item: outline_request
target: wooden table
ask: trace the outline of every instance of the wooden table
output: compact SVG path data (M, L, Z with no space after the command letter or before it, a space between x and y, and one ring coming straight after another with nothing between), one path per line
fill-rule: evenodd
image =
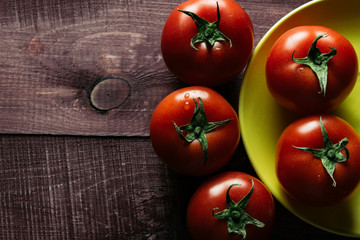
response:
M185 223L185 212L189 198L195 189L204 179L181 176L167 169L153 151L149 137L149 123L152 112L161 99L171 92L186 85L178 80L167 70L161 56L160 41L162 27L168 15L181 1L155 0L151 1L139 0L79 0L43 1L3 0L0 6L0 211L0 239L189 239ZM245 0L239 1L253 21L256 44L274 23L292 10L309 0ZM272 239L345 239L316 228L298 219L277 203L277 219ZM114 108L108 111L97 111L89 102L89 91L96 81L105 77L123 78L117 82L117 87L122 90L119 99L108 93L110 101L98 102L98 107L103 109ZM254 174L241 142L234 159L222 170L238 170ZM237 79L217 89L237 110L242 74Z

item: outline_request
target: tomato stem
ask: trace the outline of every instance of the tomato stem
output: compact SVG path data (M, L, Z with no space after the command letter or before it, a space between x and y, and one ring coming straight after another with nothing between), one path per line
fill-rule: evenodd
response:
M313 70L317 77L319 82L320 87L320 91L319 94L323 94L324 97L326 95L327 81L328 71L328 67L327 63L332 57L336 55L337 51L334 47L328 47L332 50L328 53L326 53L322 54L320 50L316 47L316 45L319 39L326 37L328 37L328 34L322 34L317 36L311 45L309 50L308 52L308 56L304 58L294 58L294 56L295 50L292 54L292 57L293 61L300 64L304 64L308 66Z
M201 144L204 157L204 166L207 162L208 150L208 144L206 134L211 131L218 127L223 126L234 119L228 119L223 121L215 122L208 122L205 112L202 100L199 96L199 105L194 98L195 105L194 112L191 120L189 124L178 127L174 121L173 123L178 134L181 139L189 143L197 139ZM188 132L185 137L182 131Z
M322 117L320 117L320 125L323 139L324 149L314 149L306 147L299 147L293 146L294 148L311 153L316 157L320 158L322 164L331 178L333 182L333 186L336 187L336 182L333 176L334 170L335 172L336 163L343 162L347 161L349 157L349 151L346 147L349 141L346 137L341 140L336 144L332 144L330 140L326 130L323 124ZM344 149L346 156L340 153Z
M232 184L228 189L226 195L226 208L222 211L215 213L215 211L219 208L215 208L212 210L212 214L215 218L227 221L228 233L232 235L242 235L242 239L246 239L247 234L245 227L248 224L252 224L256 226L261 228L265 226L265 224L254 218L248 215L245 210L254 190L254 181L251 177L250 179L252 183L252 186L249 192L237 203L232 200L229 193L231 188L241 184Z
M205 42L211 46L213 46L216 41L225 41L229 43L231 49L232 45L231 40L227 37L221 32L218 30L221 16L220 14L219 5L217 1L217 19L215 22L211 23L205 19L200 17L194 13L189 11L177 9L179 11L191 17L196 25L198 32L196 36L191 39L190 44L193 49L198 50L195 46L194 44L197 43L201 42Z

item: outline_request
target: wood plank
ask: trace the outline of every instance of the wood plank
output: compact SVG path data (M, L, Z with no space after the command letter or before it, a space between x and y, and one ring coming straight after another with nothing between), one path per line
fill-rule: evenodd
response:
M172 89L173 77L168 73L160 56L159 35L166 15L154 11L154 7L165 8L168 4L155 3L150 6L139 2L109 2L98 9L98 4L81 5L81 2L61 1L53 6L44 2L33 2L31 6L21 1L15 1L13 6L2 7L0 12L7 16L18 16L4 18L0 34L0 56L1 60L0 85L1 133L30 133L104 135L147 135L149 115L159 99L158 94L164 95L167 89ZM87 91L97 79L114 76L124 78L131 86L131 94L120 108L107 112L98 112L89 103ZM29 14L25 9L32 9ZM162 88L167 84L169 88ZM151 18L153 23L149 24Z
M159 0L149 1L94 1L51 1L35 0L31 1L11 0L0 6L0 112L0 133L23 134L38 134L116 136L149 136L148 124L153 110L160 100L174 90L186 86L167 70L162 60L160 48L160 39L162 27L168 15L180 2ZM90 105L88 91L94 82L106 77L123 78L130 86L130 93L123 104L109 111L98 111ZM291 0L285 5L268 1L259 9L259 1L243 1L241 4L253 20L256 40L256 44L265 32L279 19L289 11L307 0L299 1ZM242 75L219 90L236 109Z
M22 141L18 141L18 136L3 136L0 141L2 146L1 150L0 175L1 188L0 193L1 202L0 213L0 236L4 239L126 239L140 239L154 228L165 226L167 221L172 218L170 207L177 202L176 196L179 189L175 189L178 180L173 177L169 177L160 162L154 160L154 155L148 155L151 151L151 146L147 140L141 138L127 141L122 141L117 138L104 139L55 137L21 137ZM139 151L138 145L144 145L143 151Z
M181 176L167 169L154 153L148 138L89 137L1 135L0 141L0 233L1 239L17 240L22 239L50 240L103 239L124 239L128 240L151 239L189 239L185 216L188 201L195 190L206 177L197 178ZM317 229L298 219L276 202L276 225L272 239L276 240L301 239L324 239L339 240L344 238ZM233 170L244 171L256 176L247 160L244 150L241 146L234 158L222 171Z

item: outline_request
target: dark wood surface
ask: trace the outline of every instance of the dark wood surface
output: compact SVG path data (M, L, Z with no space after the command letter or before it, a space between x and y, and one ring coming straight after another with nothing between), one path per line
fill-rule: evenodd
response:
M160 49L160 39L162 27L168 15L182 1L154 0L74 0L1 0L0 5L0 199L0 239L158 239L189 239L185 223L185 210L191 194L204 179L181 176L167 169L153 151L149 137L149 123L152 112L160 100L172 91L185 86L167 70L162 60ZM256 45L272 25L292 10L309 0L244 0L239 2L253 20ZM276 224L272 239L346 239L318 229L297 218L277 203ZM95 99L95 106L102 108L115 108L108 111L98 111L89 101L89 91L97 80L108 77L117 78L110 85L122 89L119 98ZM244 171L255 175L241 142L234 159L221 171L232 170ZM230 83L216 89L237 109L242 75Z

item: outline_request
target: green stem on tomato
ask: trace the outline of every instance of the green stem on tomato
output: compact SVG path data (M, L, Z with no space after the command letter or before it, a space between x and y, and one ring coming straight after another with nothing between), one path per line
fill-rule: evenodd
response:
M252 224L256 226L261 228L265 226L265 224L254 218L248 215L245 210L254 190L254 181L252 178L248 179L252 181L252 186L249 192L237 203L232 200L229 193L231 188L240 184L232 184L228 189L226 195L226 208L222 211L215 213L218 208L214 208L212 211L213 216L218 219L227 221L228 233L232 235L242 235L242 239L246 239L246 235L247 237L245 226L249 224Z
M308 52L308 56L304 58L294 58L294 56L295 50L292 54L292 58L294 62L307 65L308 66L314 71L318 79L320 87L320 94L326 95L327 82L328 72L328 66L327 64L330 59L335 55L336 55L337 51L334 47L328 47L332 50L328 53L324 53L322 54L320 50L316 47L317 41L320 39L328 36L328 34L322 34L317 36L311 45L309 50Z
M191 120L189 124L178 127L174 121L173 123L178 134L181 139L189 143L197 139L200 143L202 147L204 158L204 165L206 164L208 155L208 144L206 134L211 131L218 127L223 126L234 119L228 119L223 121L215 122L208 122L205 112L204 108L203 103L199 96L199 105L194 98L195 105L194 112ZM184 131L187 133L185 137L182 131Z
M178 12L179 11L191 17L195 23L197 27L198 31L197 35L191 39L190 44L193 49L198 50L195 46L194 44L197 43L201 42L205 42L211 46L213 46L216 41L225 41L229 43L232 48L232 44L230 39L221 32L219 30L219 25L221 17L218 2L217 4L217 19L215 22L211 23L205 19L200 17L194 13L192 12L178 9Z
M335 172L336 163L343 162L347 161L349 157L349 150L345 147L349 142L346 137L341 140L336 144L332 144L330 140L326 130L323 124L322 118L320 116L320 123L323 140L324 148L320 149L316 149L305 147L299 147L293 146L294 148L308 152L312 154L321 160L323 166L326 170L328 174L331 178L333 182L333 186L336 187L336 182L333 176L334 170ZM346 156L340 153L344 148Z

